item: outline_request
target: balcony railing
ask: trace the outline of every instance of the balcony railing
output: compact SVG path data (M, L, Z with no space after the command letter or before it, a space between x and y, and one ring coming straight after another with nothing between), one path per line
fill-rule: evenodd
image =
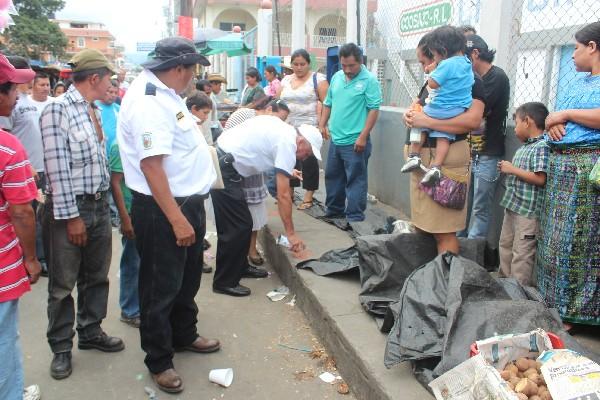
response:
M308 35L308 40L309 48L321 49L325 49L332 46L344 44L346 38L343 36L332 36L312 35ZM291 47L291 33L281 32L280 35L280 43L282 47ZM277 47L277 38L278 37L274 36L273 44Z

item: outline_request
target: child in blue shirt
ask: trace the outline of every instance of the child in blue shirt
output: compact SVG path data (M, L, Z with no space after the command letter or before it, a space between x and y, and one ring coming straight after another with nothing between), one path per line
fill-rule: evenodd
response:
M452 118L466 111L472 105L472 87L474 83L474 76L471 63L464 54L465 42L464 36L456 29L448 26L436 29L430 36L426 45L434 56L436 67L431 74L428 83L429 94L423 111L430 117L437 119L447 119ZM455 135L450 133L423 129L418 141L411 140L409 157L401 172L409 172L421 167L420 151L427 136L436 138L435 158L429 170L421 181L424 186L436 186L441 178L441 167L448 153L450 145L455 139Z

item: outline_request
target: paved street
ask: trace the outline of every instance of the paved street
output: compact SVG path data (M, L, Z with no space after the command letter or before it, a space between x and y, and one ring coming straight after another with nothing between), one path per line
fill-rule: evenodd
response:
M265 295L269 291L282 285L275 275L263 280L243 280L254 292L249 298L236 298L214 294L211 289L212 275L205 274L197 300L200 309L199 330L202 335L219 338L223 346L220 352L208 355L177 353L174 364L184 380L185 390L181 395L169 395L155 390L159 399L309 399L313 400L343 398L354 399L352 395L337 394L337 385L326 384L317 377L327 369L334 372L324 358L314 359L305 351L320 347L301 311L286 304L291 296L280 302L271 302ZM127 348L121 353L107 354L96 351L73 350L73 375L64 381L53 380L49 374L51 355L45 336L47 321L46 312L47 278L43 278L20 302L22 344L24 357L26 386L35 382L41 386L44 400L65 399L105 400L110 399L149 399L143 387L155 388L143 363L143 353L140 348L138 331L119 321L118 292L118 265L120 250L120 235L113 233L113 256L110 274L111 286L108 315L102 327L110 334L123 337ZM234 368L234 383L226 389L209 382L208 375L211 368ZM213 245L209 252L214 255L216 237L209 238ZM214 260L208 262L214 266Z

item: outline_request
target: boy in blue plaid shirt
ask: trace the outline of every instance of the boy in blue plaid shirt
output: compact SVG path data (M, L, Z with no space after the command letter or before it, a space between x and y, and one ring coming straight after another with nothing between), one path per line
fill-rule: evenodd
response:
M500 205L506 209L499 243L500 261L500 277L513 277L524 285L530 286L532 282L533 267L536 254L539 206L543 197L548 163L549 148L543 134L548 111L544 104L536 102L522 104L515 112L515 135L524 144L515 153L512 163L508 161L500 161L497 166L501 172L507 175L506 182L506 190Z

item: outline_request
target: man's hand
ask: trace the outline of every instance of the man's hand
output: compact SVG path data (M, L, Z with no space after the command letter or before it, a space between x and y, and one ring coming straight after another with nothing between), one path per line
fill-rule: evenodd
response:
M87 242L87 233L85 224L81 217L76 217L71 219L67 220L67 234L69 242L76 246L82 247L86 246Z
M361 134L356 141L354 145L354 151L357 153L361 153L365 150L367 143L367 138L365 134L364 136Z
M299 252L305 249L305 245L303 241L299 238L297 234L294 233L287 236L288 240L290 244L290 250L293 252Z
M327 126L319 126L319 130L321 133L324 141L325 140L329 140L330 138L330 134L329 130Z
M177 245L181 247L186 247L190 246L195 243L196 239L194 229L184 216L183 219L172 224L173 231L176 237Z
M557 141L561 141L562 139L565 135L565 125L563 124L558 124L560 125L555 125L548 129L547 130L548 135L552 140Z
M512 174L514 170L514 167L512 163L508 161L504 160L498 162L498 168L500 171L501 172L505 174Z
M132 224L131 218L127 215L127 216L121 218L121 226L120 230L123 236L130 240L135 238L134 230Z
M32 258L30 258L24 259L24 264L28 274L29 278L31 284L35 284L38 280L41 274L41 266L39 261L36 256Z

